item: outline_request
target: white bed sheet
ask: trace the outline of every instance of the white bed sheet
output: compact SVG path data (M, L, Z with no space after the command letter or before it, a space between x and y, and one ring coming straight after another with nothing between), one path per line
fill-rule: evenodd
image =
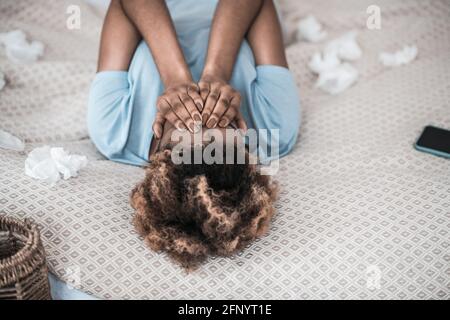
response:
M327 0L305 1L300 7L297 1L282 1L281 6L288 24L310 12L320 19L333 37L356 28L365 56L355 64L361 75L358 83L343 94L331 97L313 88L314 76L306 67L309 57L321 48L321 44L295 43L287 49L290 66L299 85L303 108L303 120L298 143L293 152L281 161L277 177L281 186L281 196L276 205L277 211L268 234L231 259L213 258L193 274L186 274L164 255L149 251L130 223L133 213L128 202L129 191L143 176L142 169L110 162L103 158L88 139L85 120L88 89L95 70L101 19L82 2L66 1L5 0L0 2L0 31L22 28L33 38L45 42L46 50L42 60L27 67L13 64L0 54L0 65L7 78L7 85L0 93L0 127L26 140L26 152L0 151L0 211L19 218L32 217L40 226L50 269L61 281L74 282L77 289L99 298L142 299L380 299L450 299L449 219L450 215L450 161L415 151L412 146L424 126L430 124L450 129L450 61L447 56L450 51L450 1L444 0L377 1L383 12L382 30L372 31L366 28L366 8L372 2L364 0L333 1ZM51 188L25 175L23 167L27 152L42 144L61 146L74 153L86 154L90 162L77 178L61 182ZM385 69L378 61L379 51L395 51L405 44L416 44L419 49L419 58L410 65L394 69ZM75 2L82 10L82 30L68 30L63 12ZM55 291L62 297L69 297L57 283Z

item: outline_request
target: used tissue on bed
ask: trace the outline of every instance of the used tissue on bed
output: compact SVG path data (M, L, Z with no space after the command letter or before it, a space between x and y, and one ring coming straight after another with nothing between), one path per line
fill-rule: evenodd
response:
M325 49L325 53L332 54L336 55L339 59L349 61L354 61L360 59L362 55L362 51L359 45L356 40L357 36L357 31L351 31L338 38L328 43Z
M340 59L338 58L336 54L332 53L317 53L315 54L314 54L310 61L308 65L311 70L316 74L320 74L329 70L331 70L339 66L341 63Z
M343 92L357 81L359 74L356 68L347 62L343 63L343 61L355 61L362 57L362 51L356 40L357 34L355 31L351 31L328 43L322 52L314 54L309 62L308 66L314 73L319 75L315 86L326 92L334 95Z
M323 30L321 25L316 18L312 15L308 15L307 17L299 21L297 28L297 36L301 38L310 42L318 42L324 39L328 34Z
M414 60L417 56L418 52L418 50L416 46L405 46L403 49L398 51L394 53L390 53L384 52L380 53L379 58L382 64L388 67L394 67L402 65L408 64Z
M319 77L317 81L316 86L320 88L324 91L329 93L333 95L341 93L354 84L357 79L359 74L357 69L348 63L343 63L336 67L326 71L319 74Z
M25 173L32 178L42 180L50 184L55 184L60 178L67 179L71 177L75 177L78 175L78 171L87 165L87 157L80 155L69 155L63 148L57 147L52 148L48 146L44 146L35 149L30 152L25 162Z
M22 140L15 136L10 133L0 129L0 148L17 151L23 151L25 146Z
M8 32L4 33L0 33L0 44L4 46L6 55L9 60L15 63L31 63L37 61L38 58L42 56L44 51L44 44L38 41L33 41L29 42L26 37L25 33L21 30L15 30Z

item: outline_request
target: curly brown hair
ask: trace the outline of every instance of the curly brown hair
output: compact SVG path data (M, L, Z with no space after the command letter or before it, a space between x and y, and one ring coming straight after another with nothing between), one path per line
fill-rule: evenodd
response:
M135 211L133 222L138 233L144 237L151 250L167 252L169 256L187 270L193 270L210 255L230 256L243 248L250 242L266 232L274 212L273 204L277 196L277 185L269 176L261 175L256 166L248 161L243 164L174 164L171 158L171 149L166 149L155 154L146 170L146 178L132 190L130 202Z

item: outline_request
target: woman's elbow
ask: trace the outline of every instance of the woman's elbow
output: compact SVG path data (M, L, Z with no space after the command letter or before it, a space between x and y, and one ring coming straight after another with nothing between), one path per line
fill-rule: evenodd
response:
M278 123L279 133L279 153L280 157L285 155L289 153L293 148L296 144L301 124L301 118L300 107L298 103L295 103L285 110L285 112L281 115Z

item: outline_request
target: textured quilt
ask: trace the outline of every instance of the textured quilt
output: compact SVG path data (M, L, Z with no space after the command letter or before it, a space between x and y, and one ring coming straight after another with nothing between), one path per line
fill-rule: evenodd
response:
M302 124L297 145L292 153L281 160L279 172L276 177L281 186L281 194L270 232L233 258L213 258L195 272L188 274L170 262L167 256L150 251L133 229L131 222L133 212L128 201L130 190L145 175L141 168L114 163L102 158L88 138L85 119L88 88L95 71L101 17L82 3L45 0L1 0L0 5L0 32L22 29L32 38L46 43L44 58L31 65L14 65L0 52L0 70L6 75L7 85L0 93L0 128L24 139L27 145L24 152L0 150L0 212L20 218L31 217L40 225L50 270L61 279L83 291L101 298L194 299L378 299L450 299L450 161L415 151L412 145L426 124L450 128L450 0L377 1L382 17L380 30L369 30L366 26L368 0L329 1L282 1L281 8L291 40L296 20L312 12L329 32L330 39L352 29L357 29L364 55L355 65L361 74L358 82L342 94L330 96L314 88L315 77L306 66L311 55L324 45L293 41L287 49L290 66L297 80L302 100ZM89 163L79 176L49 187L24 175L24 162L28 151L43 144L64 147L71 152L88 155ZM406 66L387 69L378 62L380 51L395 51L407 44L415 44L420 49L417 60ZM81 29L66 28L67 6L75 3L81 8Z

